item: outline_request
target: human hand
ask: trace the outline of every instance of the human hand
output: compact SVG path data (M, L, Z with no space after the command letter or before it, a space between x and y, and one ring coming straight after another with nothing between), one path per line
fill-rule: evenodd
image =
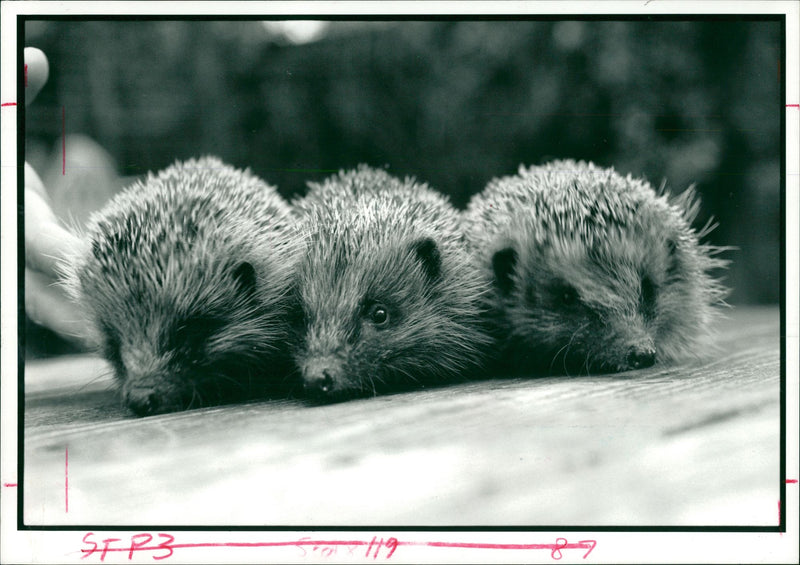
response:
M24 171L25 233L25 312L32 321L51 330L76 345L86 345L86 333L77 307L69 300L61 286L57 284L59 263L64 262L82 244L80 239L62 227L52 210L49 197L39 176L27 162ZM26 106L32 102L47 80L49 68L46 56L40 50L26 47L24 52L27 69Z

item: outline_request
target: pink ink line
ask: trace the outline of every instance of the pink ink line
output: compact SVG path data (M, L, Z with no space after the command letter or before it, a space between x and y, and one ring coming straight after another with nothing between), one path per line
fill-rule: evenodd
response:
M786 107L789 107L800 108L800 104L786 104Z
M137 548L136 551L144 551L148 550L155 551L162 550L166 548L175 549L218 547L243 548L277 547L292 546L305 546L309 545L326 546L365 546L371 543L363 540L353 541L331 540L307 540L303 539L298 541L264 542L209 542L187 543L172 543L153 546L145 546ZM109 547L104 551L129 551L129 547L113 548ZM399 541L398 545L403 545ZM406 541L406 546L410 543ZM91 550L82 550L86 552Z
M68 446L65 450L65 512L68 513L68 507L69 509L68 500L68 490L69 486L68 473Z
M293 542L224 542L216 543L212 542L198 543L168 544L171 549L184 548L211 547L242 547L244 548L255 547L305 546L309 545L328 546L366 546L370 543L362 540L356 541L347 541L335 540L331 541L319 540L302 540ZM164 549L155 546L151 549ZM129 548L121 548L125 551Z
M151 546L138 547L135 551L157 551L167 549L209 548L214 547L239 548L249 548L299 546L363 546L376 543L362 540L312 540L302 539L297 541L265 542L209 542L187 543L169 543ZM523 544L507 544L456 542L426 542L398 541L395 546L415 546L449 548L476 549L524 550L543 550L588 549L587 556L596 546L596 540L583 540L573 543L568 543L564 539L565 543ZM131 551L129 547L113 548L109 547L104 550L110 552L116 551L123 552ZM81 550L85 553L94 550Z
M787 479L785 482L788 484L793 484L798 483L798 480L796 479Z
M524 550L541 549L586 549L593 547L594 541L587 541L573 543L561 544L504 544L457 542L424 542L398 541L397 546L417 546L478 549ZM303 546L311 545L328 546L364 546L374 542L369 542L362 540L297 540L299 541L279 542L209 542L187 543L169 543L168 547L173 549L186 548L217 547L241 547L245 548L258 547ZM167 546L147 546L136 549L137 551L148 550L158 550L163 549ZM107 551L129 551L128 547L121 548L108 548Z
M584 556L584 558L596 547L596 540L584 540L574 543L569 543L564 539L564 543L546 544L503 544L481 543L447 542L397 542L398 546L406 545L436 547L476 549L524 550L540 550L545 549L553 551L567 549L586 549L590 550Z
M19 485L16 483L3 483L3 486L6 487L16 487Z
M364 546L370 543L362 540L354 541L330 540L305 540L279 542L209 542L187 543L178 544L172 543L150 546L137 547L135 551L155 551L167 549L206 548L211 547L246 548L276 547L318 545L319 546ZM124 547L116 548L108 547L103 551L112 552L116 551L123 552L131 551L129 547ZM89 550L83 549L83 553L91 553L98 550Z
M469 549L496 549L513 550L536 549L544 549L567 548L567 545L548 544L496 544L484 543L462 542L398 542L398 545L421 545L431 547L468 548Z
M15 106L18 104L15 102L9 102L5 103L2 103L1 106L4 107L11 106Z
M24 86L27 87L28 85L28 66L26 63L24 66Z
M66 156L65 147L65 107L62 106L62 175L65 175Z

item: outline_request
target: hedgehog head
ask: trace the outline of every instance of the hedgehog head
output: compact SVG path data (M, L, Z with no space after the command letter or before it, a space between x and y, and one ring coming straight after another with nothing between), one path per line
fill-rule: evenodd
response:
M66 284L85 312L100 352L109 360L120 383L124 403L138 415L148 415L227 401L251 394L258 388L264 361L274 355L277 341L285 339L288 331L281 316L288 291L288 273L282 263L266 251L263 228L202 191L187 190L187 178L169 169L178 184L174 186L153 178L116 198L89 223L87 250L70 265Z
M708 345L709 323L714 314L712 305L720 301L725 291L708 272L724 263L712 257L713 249L702 245L689 225L696 209L691 191L672 200L666 195L659 196L645 183L597 169L593 175L577 174L570 168L561 184L550 179L548 192L533 191L531 212L513 215L496 239L489 257L499 306L510 342L516 351L525 352L522 364L545 371L560 373L612 372L647 367L658 361L673 360L685 354L699 352Z
M456 245L457 216L443 197L425 191L420 196L411 185L384 193L377 191L361 194L353 189L342 199L315 192L300 207L309 206L305 223L309 231L308 251L298 270L300 301L303 307L303 328L295 358L307 391L319 400L331 401L448 378L478 361L477 343L486 341L476 326L479 309L478 277L468 275L469 263Z

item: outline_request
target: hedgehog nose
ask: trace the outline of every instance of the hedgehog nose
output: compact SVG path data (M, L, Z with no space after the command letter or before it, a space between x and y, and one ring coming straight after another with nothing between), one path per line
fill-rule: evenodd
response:
M144 416L151 415L159 411L160 405L159 396L153 389L141 387L139 388L131 388L126 395L126 405L138 416Z
M318 395L325 395L330 393L334 387L334 380L330 370L324 369L312 376L306 376L304 382L304 386L307 392Z
M649 367L655 364L656 353L655 349L648 347L641 347L633 346L628 353L626 359L628 366L633 369L640 369Z

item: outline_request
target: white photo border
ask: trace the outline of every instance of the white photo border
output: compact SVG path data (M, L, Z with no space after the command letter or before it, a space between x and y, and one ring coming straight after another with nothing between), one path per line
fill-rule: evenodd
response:
M634 15L783 14L786 22L785 68L785 228L784 237L785 271L783 311L785 317L784 372L785 478L798 478L798 375L799 331L798 282L800 185L800 77L798 73L800 4L790 1L699 2L695 1L577 2L459 2L2 2L2 79L0 89L2 104L2 203L0 207L2 307L1 312L2 364L0 480L5 484L17 483L18 441L18 318L17 204L21 150L14 104L18 95L20 48L16 42L19 16L72 15L249 15L296 16L304 14L401 16L406 15L601 15ZM105 554L105 562L149 563L174 551L165 563L261 563L266 562L313 563L308 544L319 542L321 547L356 547L355 553L330 558L335 562L384 561L398 539L404 550L390 562L417 563L512 563L551 562L563 556L564 562L627 563L683 563L796 563L798 558L798 484L784 484L785 531L708 531L703 528L668 529L636 528L629 531L426 531L269 531L245 530L231 531L179 529L147 533L153 537L146 543L161 549L133 552L130 560L127 549ZM17 492L4 486L0 492L0 561L6 563L99 563L103 539L120 538L109 547L122 549L145 532L120 528L91 532L61 528L43 529L18 529ZM499 547L514 544L525 546L542 545L540 551ZM84 553L94 542L99 549L91 556ZM495 549L468 545L498 544ZM591 539L597 546L586 555ZM133 541L144 546L144 537Z

